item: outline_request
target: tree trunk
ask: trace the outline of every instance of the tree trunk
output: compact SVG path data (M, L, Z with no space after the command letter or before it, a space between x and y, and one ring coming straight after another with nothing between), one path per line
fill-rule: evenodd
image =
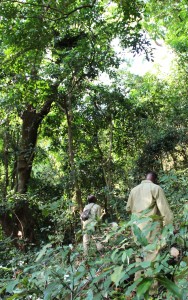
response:
M101 149L98 137L98 132L96 136L97 146L98 150L101 157L103 174L104 180L108 191L105 198L105 211L108 212L108 204L111 199L111 193L113 186L112 164L112 156L113 138L113 119L111 115L111 118L109 132L109 150L107 154L107 157L105 157L102 150Z
M31 106L33 105L28 105L27 108L21 116L23 121L22 126L22 134L19 153L18 160L17 170L18 178L18 183L16 189L16 191L22 194L26 193L28 186L30 178L35 152L36 142L37 144L38 129L41 123L44 118L49 112L51 108L52 103L57 97L57 86L52 86L52 94L48 96L49 98L45 103L42 108L37 114L36 110Z
M72 179L74 187L75 196L76 198L76 202L80 211L83 209L83 205L81 196L81 192L78 181L76 167L75 168L74 153L73 137L72 126L73 117L72 110L72 98L70 93L66 98L66 114L68 129L68 137L69 155L69 159L71 170Z
M40 111L38 112L31 106L33 105L28 105L27 108L21 116L23 121L22 126L22 132L19 152L17 162L17 184L15 188L15 191L20 194L27 194L28 186L31 174L34 157L35 153L35 149L37 141L38 129L41 123L45 116L49 113L52 103L57 96L57 86L52 87L52 88L52 93L47 100ZM25 195L22 200L21 196L18 203L15 204L14 210L5 212L1 217L0 222L4 231L6 235L10 236L16 239L15 243L19 248L23 246L23 243L20 243L18 237L18 233L20 233L22 239L28 242L35 242L35 234L34 236L35 223L36 223L31 209L27 201L27 197ZM22 248L22 250L26 247Z
M16 189L17 192L23 194L27 192L28 185L30 178L34 156L37 138L38 130L40 124L42 120L39 114L30 106L29 106L22 116L23 123L22 124L22 135L19 154L18 159L17 171L18 175L18 183Z

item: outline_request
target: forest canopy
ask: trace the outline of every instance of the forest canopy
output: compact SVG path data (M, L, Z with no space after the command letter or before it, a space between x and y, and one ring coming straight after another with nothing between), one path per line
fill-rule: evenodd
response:
M136 291L135 299L150 299L148 294L154 279L161 285L155 299L186 299L188 286L188 244L187 240L188 196L188 129L187 72L188 60L187 21L187 1L118 0L1 0L0 5L0 115L0 252L1 257L0 276L0 299L76 299L131 299L132 292ZM130 229L133 224L125 208L130 190L143 179L148 171L155 171L158 175L160 185L164 190L170 206L174 214L174 224L164 229L162 235L166 242L156 262L139 266L146 273L136 284L132 275L138 270L134 260L135 254L140 255L140 246L145 246L145 237L137 230L139 245L135 244ZM94 194L104 211L100 227L100 240L105 245L102 252L92 254L88 260L83 259L82 237L83 233L80 215L89 194ZM140 75L130 71L128 60L130 52L133 57L141 56L155 65L154 47L160 42L173 52L173 66L168 74L161 68L158 72L144 72ZM180 252L175 258L170 252L173 246ZM104 73L109 79L108 83L101 79Z

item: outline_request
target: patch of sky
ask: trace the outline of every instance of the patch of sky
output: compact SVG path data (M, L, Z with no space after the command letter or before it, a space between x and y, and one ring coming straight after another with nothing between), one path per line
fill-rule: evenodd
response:
M153 60L148 61L144 55L145 54L138 54L134 55L130 50L126 50L122 49L118 40L119 39L114 39L111 46L115 49L117 56L121 58L122 62L119 67L119 71L127 71L137 75L143 76L147 73L151 73L164 78L170 74L173 66L173 62L175 61L175 55L173 52L173 50L166 46L163 41L151 41L151 45L153 49ZM110 86L111 82L109 75L105 72L100 74L99 79L100 82L104 82L102 83Z

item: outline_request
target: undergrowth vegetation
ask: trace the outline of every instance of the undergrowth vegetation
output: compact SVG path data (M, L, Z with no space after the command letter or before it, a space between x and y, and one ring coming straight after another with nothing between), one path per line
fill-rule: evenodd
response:
M63 237L62 230L64 222L61 209L56 206L52 207L48 211L53 217L52 222L60 220L55 233L51 232L49 242L27 250L26 254L12 247L9 239L2 240L0 246L1 263L0 270L0 291L1 299L11 300L16 299L48 300L63 299L72 299L77 300L86 299L90 300L113 299L187 299L188 292L188 207L186 189L187 180L185 180L187 170L179 173L174 171L160 177L175 216L174 226L169 225L163 229L162 233L154 244L148 244L145 233L140 231L136 225L134 219L125 214L118 224L103 222L98 229L98 234L92 241L88 257L84 257L81 240L81 229L77 227L75 243L65 245L60 238ZM155 261L151 262L142 261L139 265L135 263L135 256L142 256L144 251L152 250L157 247L161 248ZM159 284L154 298L148 294L155 280ZM143 271L142 277L134 282L134 273L139 270ZM103 246L100 251L96 250L95 244L98 239ZM131 233L132 227L137 238L136 244ZM122 216L124 211L122 202Z
M0 300L70 300L175 299L188 300L188 295L188 168L188 112L187 89L188 43L187 0L120 0L0 0L0 7L0 163ZM138 221L126 213L125 209L130 190L141 181L149 170L158 173L160 182L174 214L174 223L164 228L154 243L148 245L147 232L139 230ZM80 215L89 194L94 194L105 213L94 237L87 257L83 255L82 239L83 235ZM154 250L158 251L158 257L152 262L144 261L145 253ZM160 58L159 65L155 68L158 59L154 48L167 52L167 59ZM146 59L153 68L151 72L146 72ZM143 274L136 282L134 275L139 271ZM155 228L156 220L154 215L150 230ZM133 69L131 60L136 61L141 62ZM101 244L100 250L96 250L96 242ZM139 54L145 59L143 65L140 59ZM170 70L170 60L174 69ZM155 297L152 290L155 285Z

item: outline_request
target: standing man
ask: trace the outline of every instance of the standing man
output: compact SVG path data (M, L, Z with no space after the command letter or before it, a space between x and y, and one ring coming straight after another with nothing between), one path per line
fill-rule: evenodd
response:
M101 207L96 203L97 201L96 197L94 195L90 195L87 199L88 203L84 208L84 211L89 209L90 210L88 219L84 221L82 221L83 225L83 230L84 234L83 237L83 241L84 255L88 255L89 247L89 245L91 241L91 237L93 237L95 233L96 229L96 226L102 215L101 212ZM101 244L96 242L96 247L99 251L100 250Z
M133 216L137 217L138 221L136 221L136 225L140 228L140 230L144 232L147 239L148 243L152 244L157 237L159 239L160 232L162 227L173 222L173 215L166 198L162 188L156 184L157 176L155 172L150 172L146 175L146 179L142 181L139 185L132 189L129 196L126 208L127 211L131 212ZM154 261L159 251L159 248L145 253L143 252L144 257L143 258L144 261ZM153 219L148 217L153 215L157 215L158 222L156 222L156 227L152 230ZM141 272L137 271L135 275L135 280L141 276ZM135 259L137 263L141 262L141 257ZM146 217L146 221L143 222L143 217ZM139 222L139 216L142 221Z

